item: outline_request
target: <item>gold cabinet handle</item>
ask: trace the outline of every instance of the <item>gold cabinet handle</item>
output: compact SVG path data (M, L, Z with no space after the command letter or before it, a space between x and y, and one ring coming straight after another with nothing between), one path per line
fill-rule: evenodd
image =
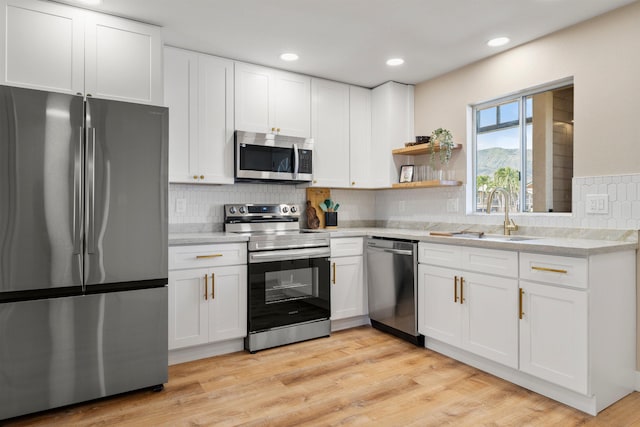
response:
M457 303L458 301L458 276L454 276L454 303Z
M208 300L208 276L206 273L204 277L205 283L205 296L204 294L205 300Z
M278 128L275 130L279 133L280 132L280 128Z
M356 182L354 181L352 181L351 185L354 186L356 185Z
M197 175L193 175L193 179L197 180L198 178L198 176Z
M463 304L464 302L464 278L462 277L460 277L460 304Z
M200 175L200 179L204 179L205 178L204 175Z
M519 290L519 319L522 320L524 315L523 308L523 299L524 291L521 287Z
M550 272L563 274L567 274L568 272L567 270L563 269L557 269L544 267L532 266L531 268L532 270Z
M212 300L215 299L215 275L213 272L211 275L212 285L211 292L211 296Z
M224 255L222 254L210 254L206 255L198 255L194 258L199 259L204 259L221 257Z
M334 261L333 266L333 272L332 283L335 284L336 284L336 264Z

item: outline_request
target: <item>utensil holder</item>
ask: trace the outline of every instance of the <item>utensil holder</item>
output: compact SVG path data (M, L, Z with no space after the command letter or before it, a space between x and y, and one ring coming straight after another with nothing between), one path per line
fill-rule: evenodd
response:
M338 212L326 212L324 213L325 217L325 227L328 228L336 228L338 224Z

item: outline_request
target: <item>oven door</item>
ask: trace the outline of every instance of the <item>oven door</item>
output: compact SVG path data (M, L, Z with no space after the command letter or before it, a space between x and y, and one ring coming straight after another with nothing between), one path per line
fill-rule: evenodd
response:
M249 262L249 303L248 324L249 332L253 333L274 328L305 322L330 318L330 265L328 256L310 257L298 259L283 259L274 261L254 262ZM276 252L296 252L296 250L288 251L273 251ZM254 255L266 254L271 255L270 253L255 253Z

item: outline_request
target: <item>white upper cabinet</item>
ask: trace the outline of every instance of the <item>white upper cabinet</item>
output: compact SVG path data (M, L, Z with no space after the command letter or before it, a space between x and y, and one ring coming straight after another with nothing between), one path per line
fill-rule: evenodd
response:
M86 14L85 37L85 92L96 97L143 103L162 104L162 38L160 28L107 15L90 12Z
M371 90L365 88L354 86L349 86L350 110L349 116L350 148L349 156L350 162L350 188L376 188L376 172L372 167L371 159L376 155L373 150L371 138L371 126L372 122L371 117Z
M71 93L84 93L84 15L81 10L49 2L0 0L0 25L2 41L0 45L0 66L3 84Z
M236 90L235 113L236 129L250 132L269 133L273 130L283 135L302 137L309 137L311 133L311 114L310 109L311 79L306 76L271 69L244 63L236 62L235 67Z
M165 47L165 103L170 109L169 122L169 182L221 184L229 184L234 182L233 166L233 98L233 62L229 60L171 47Z
M324 187L339 187L346 188L350 186L349 175L350 159L349 128L349 85L315 78L312 81L312 135L314 143L313 185Z
M0 64L2 84L76 94L89 94L96 97L143 103L162 104L162 50L161 29L157 27L54 3L31 0L0 0Z
M373 183L375 187L388 187L398 182L398 170L391 153L391 149L403 147L405 142L414 140L414 86L392 82L388 82L377 87L372 90L372 155L370 169L374 171Z

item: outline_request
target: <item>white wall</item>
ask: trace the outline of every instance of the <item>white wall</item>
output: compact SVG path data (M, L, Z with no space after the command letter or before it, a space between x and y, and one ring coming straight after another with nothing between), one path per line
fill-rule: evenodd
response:
M443 127L451 130L456 141L463 144L462 151L453 153L452 164L458 179L467 181L467 149L470 143L468 109L471 104L496 98L524 89L572 76L575 84L574 115L574 170L572 214L526 214L515 216L519 225L558 227L640 229L640 92L640 1L618 10L417 85L415 92L415 131L417 135L429 135L434 128ZM499 215L466 215L465 198L466 186L454 189L385 190L376 194L376 218L381 220L458 222L465 223L500 224ZM609 194L609 213L595 215L585 213L586 194ZM457 212L447 208L447 203L458 207Z
M496 98L573 75L575 84L574 125L575 134L574 175L580 177L640 173L640 74L640 1L610 13L478 62L463 68L417 85L415 93L415 130L417 135L429 135L433 129L444 127L450 129L457 141L463 143L465 152L455 155L454 164L459 178L466 173L466 150L470 137L467 127L467 105Z

